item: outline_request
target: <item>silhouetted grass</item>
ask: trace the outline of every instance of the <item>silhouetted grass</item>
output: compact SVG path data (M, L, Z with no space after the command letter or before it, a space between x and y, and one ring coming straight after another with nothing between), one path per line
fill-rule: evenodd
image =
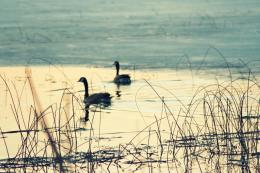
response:
M146 84L161 101L161 107L160 114L153 114L154 120L135 135L128 143L122 143L117 146L106 148L99 147L99 141L102 140L100 134L102 110L97 107L92 113L89 123L90 129L81 128L79 118L84 110L80 99L65 86L59 103L43 108L35 86L33 82L31 72L27 68L24 89L30 90L31 105L27 116L22 108L22 98L23 92L19 93L14 84L10 85L5 78L1 76L2 80L6 87L11 101L10 105L17 127L17 131L0 131L0 138L3 142L6 153L6 158L0 160L0 170L7 172L28 172L32 171L45 172L53 171L66 172L96 172L100 171L109 172L137 171L156 172L204 172L260 172L259 162L260 152L259 142L260 138L259 121L260 117L259 110L259 102L260 89L255 77L249 72L247 78L241 79L236 79L229 73L229 81L199 87L188 104L182 103L172 92L168 91L168 97L174 98L180 105L179 109L172 108L158 91L159 89L166 90L162 87L153 85L150 81L145 80ZM10 154L5 136L10 134L19 134L20 145L15 156ZM96 134L93 126L94 116L99 113L99 121L98 134ZM81 133L89 134L83 143L78 141ZM97 140L98 147L94 145Z

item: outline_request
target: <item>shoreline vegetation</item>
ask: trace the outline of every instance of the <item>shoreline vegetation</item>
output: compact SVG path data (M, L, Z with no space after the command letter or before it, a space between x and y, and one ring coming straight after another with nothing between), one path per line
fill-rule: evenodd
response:
M2 148L0 163L0 170L7 172L27 171L52 172L96 172L100 171L109 172L137 172L141 171L150 172L188 172L192 171L201 172L260 172L260 148L259 141L260 137L259 122L260 118L259 109L260 86L256 76L254 76L249 69L247 77L229 77L222 81L215 80L202 84L194 90L194 94L188 97L185 103L172 91L166 89L163 82L159 84L143 77L136 79L143 82L140 88L145 87L155 96L150 101L152 105L158 103L162 106L158 111L150 114L150 121L145 120L141 105L135 100L137 112L145 125L139 131L131 132L129 138L123 142L119 142L123 132L119 132L107 137L101 129L105 123L111 123L103 120L103 114L114 109L112 104L111 110L103 110L98 107L92 107L90 120L85 127L79 119L82 115L83 106L81 96L71 88L71 81L66 82L68 87L60 88L59 103L42 104L42 95L37 94L40 88L34 84L34 80L39 80L38 72L34 73L37 67L32 70L27 67L23 78L19 78L23 84L22 87L18 87L14 81L1 74L1 88L6 88L6 104L11 110L10 115L15 121L16 130L6 130L1 126L0 133L0 141ZM17 147L14 151L9 144L14 135L17 135ZM104 146L103 141L113 141L117 141L112 145ZM142 91L137 90L135 99L142 95ZM170 99L174 99L174 102L178 102L178 106L172 106ZM62 74L65 80L72 77ZM25 102L31 106L25 108ZM127 116L127 111L120 114ZM76 76L80 71L74 70ZM229 75L233 73L228 69ZM170 76L164 75L168 80ZM51 80L46 77L46 81ZM163 89L165 93L161 94Z

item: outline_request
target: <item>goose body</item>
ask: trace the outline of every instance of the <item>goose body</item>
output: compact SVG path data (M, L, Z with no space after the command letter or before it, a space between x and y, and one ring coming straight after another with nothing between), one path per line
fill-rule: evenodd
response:
M111 97L109 93L94 93L96 94L88 95L90 96L84 98L84 103L87 105L97 105L106 106L110 104L111 102Z
M121 75L119 74L120 66L118 61L115 61L114 64L116 67L116 75L113 81L115 81L113 82L117 84L121 85L119 84L125 85L129 85L131 83L131 79L129 75L127 74L121 74Z

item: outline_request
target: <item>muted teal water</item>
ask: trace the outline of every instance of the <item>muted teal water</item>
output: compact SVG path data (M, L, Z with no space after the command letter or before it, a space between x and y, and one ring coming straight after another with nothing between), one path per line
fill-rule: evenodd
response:
M153 0L144 0L140 1L134 0L48 0L41 1L23 0L0 0L0 65L48 64L48 62L59 64L108 66L116 59L127 65L136 65L141 68L170 68L181 67L185 68L216 67L225 67L227 62L236 67L241 67L245 62L251 68L258 72L260 61L260 0L220 0L216 1L210 0L167 0L163 1Z

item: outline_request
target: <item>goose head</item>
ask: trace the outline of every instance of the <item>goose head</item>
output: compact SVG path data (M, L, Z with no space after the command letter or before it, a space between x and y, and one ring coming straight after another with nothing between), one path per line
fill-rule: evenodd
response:
M119 62L118 61L114 61L113 65L117 66L115 67L118 68L119 68Z
M79 82L87 83L87 79L85 77L81 77L78 81Z

